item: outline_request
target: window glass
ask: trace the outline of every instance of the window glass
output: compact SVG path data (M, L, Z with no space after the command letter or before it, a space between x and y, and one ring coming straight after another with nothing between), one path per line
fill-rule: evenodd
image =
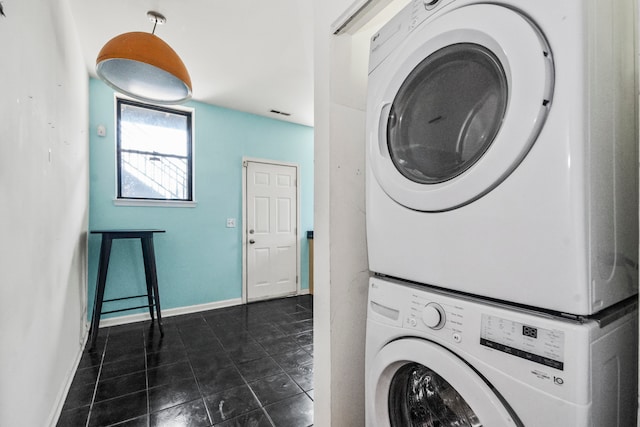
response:
M442 48L426 58L411 72L400 88L393 102L388 119L387 140L391 158L396 168L408 179L423 184L435 184L451 179L467 170L484 154L498 133L506 110L508 91L505 73L498 59L491 51L477 44L461 43Z
M146 105L125 100L118 100L118 199L146 199L192 201L192 112Z
M395 374L390 384L389 397L389 413L391 427L482 427L480 421L461 395L442 377L428 368L418 363L411 363L403 366Z

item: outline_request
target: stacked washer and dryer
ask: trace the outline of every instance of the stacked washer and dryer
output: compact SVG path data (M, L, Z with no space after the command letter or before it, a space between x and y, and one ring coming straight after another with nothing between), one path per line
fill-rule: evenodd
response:
M375 273L370 280L366 341L366 426L545 426L635 426L637 409L638 172L636 11L634 0L413 0L371 38L367 111L367 233L370 270Z

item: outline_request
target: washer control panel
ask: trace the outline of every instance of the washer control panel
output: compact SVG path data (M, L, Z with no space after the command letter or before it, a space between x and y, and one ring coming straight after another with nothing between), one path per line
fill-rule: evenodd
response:
M560 370L564 370L564 331L546 329L487 314L482 314L481 322L480 341L481 345L518 357Z
M463 339L463 329L464 309L461 305L449 303L443 301L436 301L420 293L414 293L412 296L410 306L403 320L403 327L423 332L429 332L445 338L449 341L455 343L461 343Z

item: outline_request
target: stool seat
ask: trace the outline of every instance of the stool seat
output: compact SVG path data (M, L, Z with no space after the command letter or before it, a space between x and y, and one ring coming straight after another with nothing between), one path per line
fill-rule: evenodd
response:
M94 348L97 339L100 320L102 314L133 310L148 307L152 323L154 322L154 306L158 321L158 325L162 336L164 336L161 314L153 240L154 233L164 233L166 230L152 229L136 229L132 230L120 229L113 230L92 230L92 234L102 234L96 289L90 334L91 348ZM147 293L142 295L129 296L104 300L104 296L108 267L113 239L140 239L142 248L146 282ZM136 298L146 296L149 304L110 311L102 311L103 302L117 301Z

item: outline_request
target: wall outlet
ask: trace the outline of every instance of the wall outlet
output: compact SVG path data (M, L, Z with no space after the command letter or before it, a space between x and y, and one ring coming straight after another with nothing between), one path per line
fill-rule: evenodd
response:
M236 226L236 222L235 218L227 218L226 223L226 227L229 228L235 228Z

